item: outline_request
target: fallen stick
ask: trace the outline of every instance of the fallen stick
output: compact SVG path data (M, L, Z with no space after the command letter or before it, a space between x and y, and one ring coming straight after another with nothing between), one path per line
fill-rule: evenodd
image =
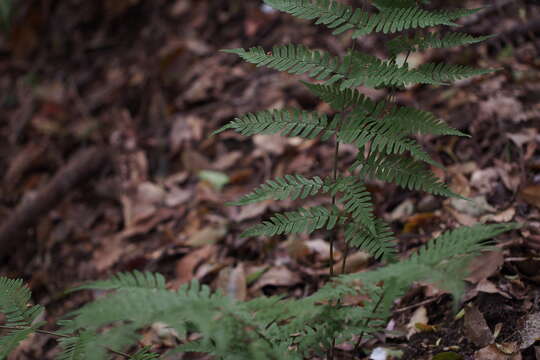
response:
M42 188L38 190L35 196L22 202L17 207L0 227L0 256L5 256L16 247L17 241L25 234L29 227L33 226L41 217L57 205L65 196L70 191L79 184L89 179L96 172L101 168L107 158L107 151L103 148L91 147L80 151L73 155L67 164L57 172L51 181Z

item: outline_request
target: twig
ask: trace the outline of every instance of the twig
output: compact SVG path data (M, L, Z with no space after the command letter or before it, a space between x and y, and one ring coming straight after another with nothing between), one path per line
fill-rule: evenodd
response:
M92 147L80 151L71 158L66 166L57 172L53 179L36 194L33 198L23 202L13 211L4 224L0 226L0 255L8 254L17 244L16 240L20 239L27 229L36 223L42 215L50 210L63 199L66 194L79 184L86 180L90 179L94 173L98 171L107 158L107 153L105 149L96 147Z

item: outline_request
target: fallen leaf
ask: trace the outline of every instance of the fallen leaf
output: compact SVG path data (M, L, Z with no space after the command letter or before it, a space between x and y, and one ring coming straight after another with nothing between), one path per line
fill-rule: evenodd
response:
M406 222L403 229L403 233L410 233L414 232L420 227L431 222L432 220L438 216L434 213L429 212L431 213L422 213L414 215L409 217Z
M519 332L521 337L521 341L520 348L525 349L534 344L538 340L540 339L540 312L535 312L537 313L532 313L525 316L523 321L524 325L522 329Z
M267 209L269 205L268 202L260 202L258 203L250 204L241 207L239 212L235 215L231 216L232 220L239 222L257 217L263 214Z
M279 266L277 267L273 267L264 273L256 283L254 284L253 289L255 291L261 289L266 286L292 286L297 284L301 282L301 278L298 274L291 271L287 268L283 266Z
M227 234L227 228L226 224L219 224L215 225L209 226L199 231L194 234L187 240L186 245L189 246L196 247L213 244L217 243L220 240Z
M540 185L530 185L522 188L519 192L519 196L525 201L531 205L536 206L534 207L540 208Z
M510 356L498 350L496 346L493 344L488 346L487 346L476 352L475 351L474 358L476 360L521 360L522 358L519 353L512 356Z
M285 243L285 245L287 252L291 258L297 261L304 259L309 255L310 251L309 247L307 245L305 240L301 237L294 234L290 235Z
M407 335L407 339L410 339L411 336L421 331L418 327L417 324L428 325L429 319L428 320L427 309L423 306L421 306L416 309L411 318L406 326L407 330L408 330Z
M515 208L511 207L499 213L495 214L488 214L481 217L480 220L481 223L492 222L500 223L509 222L514 218L516 212Z
M176 264L175 270L176 278L172 283L172 287L176 289L181 285L190 281L193 279L196 268L203 262L207 261L215 254L217 250L215 246L211 245L207 245L198 249L187 254L179 260Z
M454 352L443 352L436 354L433 358L433 360L462 360L463 358L463 356Z
M245 272L243 264L239 263L234 269L230 267L223 268L220 272L217 279L217 288L221 289L223 293L239 301L243 301L246 300L247 290L247 285Z
M475 217L479 216L484 215L489 212L493 212L497 211L487 202L485 195L481 195L472 198L469 200L454 198L450 199L450 201L455 210L461 213Z
M478 256L474 258L474 260L470 262L469 271L469 275L466 280L474 284L486 279L495 274L499 268L503 265L504 261L504 255L499 251L493 251L491 252L485 252Z
M474 304L471 303L466 306L465 311L463 329L464 332L469 341L473 342L476 346L483 347L493 342L493 336L491 331L483 315Z
M259 134L254 136L253 139L254 144L256 145L258 150L262 151L264 153L269 153L277 155L280 155L284 153L285 148L287 144L287 139L279 135L263 135Z
M407 199L401 203L387 216L387 220L390 221L394 221L403 219L407 217L410 217L414 212L414 203L412 199Z
M189 190L182 189L175 187L174 186L167 194L165 200L165 205L169 207L175 207L180 205L186 202L191 198L193 197L193 191Z
M354 273L364 269L369 265L369 261L371 257L368 253L361 251L357 251L359 252L354 253L347 257L345 265L344 273L346 274L350 273ZM341 274L343 269L342 261L341 259L335 263L333 270L335 274Z
M217 171L209 170L201 170L198 174L198 175L200 179L209 183L217 190L221 190L228 182L229 184L229 178L225 173Z

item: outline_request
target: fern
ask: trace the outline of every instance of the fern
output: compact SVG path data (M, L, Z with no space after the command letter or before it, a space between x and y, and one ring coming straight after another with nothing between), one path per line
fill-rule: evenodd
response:
M336 345L351 344L360 336L371 336L384 329L395 298L402 296L415 281L431 282L459 298L463 291L463 278L471 258L492 247L493 237L516 228L515 224L478 226L452 230L427 243L409 257L398 261L395 236L390 226L376 216L372 197L365 184L373 178L398 185L409 190L419 190L446 197L459 197L432 173L427 165L443 167L431 157L413 137L417 134L468 136L428 112L396 104L388 99L376 101L361 93L356 87L391 87L392 94L407 85L422 84L444 85L454 81L491 72L462 65L427 63L412 69L407 63L397 64L398 53L474 44L489 37L473 37L463 33L426 29L435 26L456 26L456 19L475 13L476 9L430 10L421 7L428 1L408 0L371 0L372 7L357 9L334 0L265 0L266 4L300 18L314 21L333 30L334 35L349 32L353 39L372 33L396 34L386 45L391 56L382 58L350 49L343 57L295 44L276 46L268 52L261 47L225 50L253 64L317 80L317 83L303 82L310 92L329 104L336 111L329 115L298 109L265 110L236 117L212 134L233 130L243 135L272 134L335 142L333 176L321 177L290 174L267 181L229 205L245 205L268 200L305 200L309 198L330 197L314 206L289 209L247 229L241 236L248 237L278 235L323 230L330 238L330 280L316 292L300 299L277 297L261 297L241 303L194 280L175 291L167 289L165 278L161 274L134 271L80 286L73 290L99 290L104 295L70 313L58 323L59 331L46 333L58 336L61 349L58 360L102 360L114 353L136 360L156 359L160 356L145 348L128 353L141 338L141 331L156 323L164 324L178 338L178 345L170 353L191 351L205 353L216 359L292 359L322 358L330 354ZM5 358L20 342L33 332L43 332L36 320L42 310L40 306L29 306L30 292L21 281L0 277L0 311L5 317L3 327L9 331L0 338L0 360ZM363 250L386 264L373 270L338 276L334 273L333 251L341 237L347 246ZM350 168L348 174L339 174L337 152L340 143L353 144L358 150L357 160ZM346 303L348 295L365 299L362 306Z
M353 30L352 38L357 38L375 32L392 33L417 28L422 28L441 25L455 26L454 20L460 17L472 14L478 10L437 11L432 12L416 7L414 3L409 1L396 5L389 2L376 2L380 11L379 13L373 14L345 5L333 0L264 0L266 4L278 10L286 12L299 18L310 20L316 20L316 24L322 24L334 30L333 34L337 35L349 30Z

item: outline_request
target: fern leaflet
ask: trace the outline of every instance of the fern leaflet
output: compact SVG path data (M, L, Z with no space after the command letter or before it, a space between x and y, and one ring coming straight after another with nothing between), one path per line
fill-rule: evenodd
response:
M212 134L214 135L226 130L232 129L244 135L265 134L272 134L281 133L282 136L297 136L310 139L321 135L322 139L326 140L332 135L340 120L338 115L331 122L326 115L320 115L314 112L302 111L294 109L283 109L270 111L266 110L255 113L249 113L230 122Z
M323 206L317 206L309 208L300 208L299 210L282 213L276 213L268 220L248 229L240 235L243 237L262 236L272 236L287 233L311 233L316 230L324 228L330 230L334 228L336 224L342 224L346 221L346 217L340 214L340 211L334 206L327 208Z
M369 158L359 160L352 165L351 170L361 166L360 176L374 177L386 182L395 183L400 186L412 190L422 190L437 195L449 197L462 197L448 189L446 185L438 180L431 172L424 167L422 163L403 156L377 154L372 154Z
M478 43L493 37L492 35L475 37L466 33L454 32L450 32L442 36L437 34L431 33L424 34L418 33L411 38L405 35L398 36L387 43L387 46L392 56L396 56L397 54L412 51L421 51L430 48L448 48Z
M316 24L322 24L334 30L332 34L339 34L352 29L354 39L374 32L391 33L411 29L442 25L455 26L454 20L460 17L472 14L478 10L436 11L428 11L417 7L409 1L402 2L401 6L385 6L381 3L378 4L380 12L376 14L370 14L360 9L356 9L333 0L264 0L266 4L278 10L286 12L299 18L310 20L316 20Z
M374 221L375 227L375 231L368 231L365 226L358 223L352 222L345 226L345 239L350 245L364 250L376 258L380 258L388 261L395 260L396 256L396 239L388 224L381 220L378 219Z

